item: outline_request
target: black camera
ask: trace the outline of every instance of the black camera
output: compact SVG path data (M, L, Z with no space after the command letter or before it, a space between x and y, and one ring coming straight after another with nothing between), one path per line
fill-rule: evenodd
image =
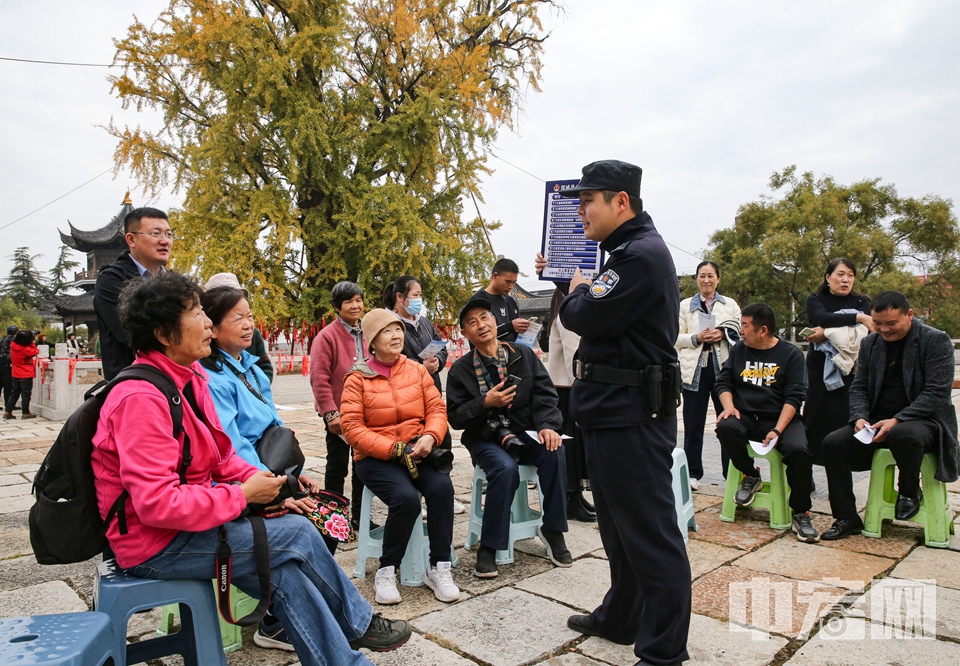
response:
M488 412L487 419L483 433L484 438L498 442L511 457L518 458L520 449L526 444L511 431L509 418L501 412Z
M452 467L454 456L451 450L440 448L434 448L421 460L441 472L448 474L452 471ZM404 454L412 457L413 445L421 436L417 436L404 446Z

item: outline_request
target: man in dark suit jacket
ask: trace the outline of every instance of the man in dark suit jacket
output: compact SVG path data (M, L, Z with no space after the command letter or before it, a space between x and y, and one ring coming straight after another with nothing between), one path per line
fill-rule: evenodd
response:
M146 274L154 274L162 271L169 258L174 239L166 212L153 208L137 208L128 213L124 221L125 238L129 249L120 254L116 261L100 270L95 286L93 302L100 334L102 367L105 379L112 379L125 367L134 361L134 353L127 343L126 334L120 322L118 310L120 293L126 282Z
M916 320L905 295L889 290L878 295L872 305L872 318L877 330L862 341L855 379L850 389L850 424L829 434L822 443L834 525L822 534L824 540L838 539L861 530L864 525L857 513L851 473L870 469L874 450L887 447L895 458L899 471L899 484L895 515L898 520L908 520L919 512L922 493L920 487L920 466L924 453L935 453L938 459L936 479L947 483L956 481L960 472L960 451L956 411L950 399L955 368L953 345L948 335ZM873 432L872 442L864 443L853 436L866 428Z

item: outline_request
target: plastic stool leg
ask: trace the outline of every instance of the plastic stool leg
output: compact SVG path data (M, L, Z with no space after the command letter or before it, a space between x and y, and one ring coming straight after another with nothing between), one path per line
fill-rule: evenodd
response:
M770 489L772 504L770 508L770 528L784 530L792 527L792 514L789 504L789 488L786 477L786 468L778 451L774 450L765 456L770 464L771 474Z
M353 577L364 579L366 574L366 560L372 557L380 557L382 553L382 540L376 538L377 535L372 534L370 528L370 522L372 514L372 504L373 494L368 487L364 487L361 503L359 526L357 537L356 562ZM378 528L377 532L382 533L382 528Z
M944 483L935 479L936 469L936 456L930 452L923 456L921 467L921 478L923 485L923 498L917 520L923 524L925 545L928 547L943 548L949 547L950 535L954 526L953 519L953 512L950 506L946 487Z
M892 454L889 450L880 448L875 451L872 459L867 501L864 519L864 527L860 534L872 538L880 538L882 533L882 524L884 520L893 520L895 513L896 494L894 488L894 477L896 469L896 464Z
M734 522L736 506L735 499L736 492L742 480L743 475L735 466L731 460L728 465L728 470L724 498L720 515L720 520L724 522Z

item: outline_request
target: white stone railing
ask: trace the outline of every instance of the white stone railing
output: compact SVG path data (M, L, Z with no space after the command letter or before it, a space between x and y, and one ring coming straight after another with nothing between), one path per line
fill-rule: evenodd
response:
M53 420L67 419L82 403L84 393L102 379L102 365L100 360L66 359L50 359L37 362L31 411L43 417Z

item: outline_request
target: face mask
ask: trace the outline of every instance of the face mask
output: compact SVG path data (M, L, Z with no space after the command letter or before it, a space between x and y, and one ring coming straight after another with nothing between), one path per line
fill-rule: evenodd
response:
M406 309L410 314L415 315L419 314L423 309L423 301L421 297L416 299L409 299Z

